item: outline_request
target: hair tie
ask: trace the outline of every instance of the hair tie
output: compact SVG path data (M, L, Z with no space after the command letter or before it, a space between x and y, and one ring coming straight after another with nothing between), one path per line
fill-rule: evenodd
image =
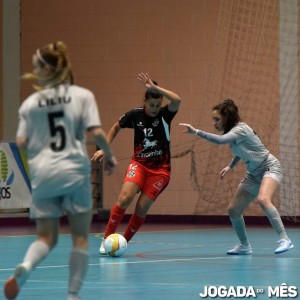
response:
M36 54L38 58L43 64L47 64L54 68L57 68L51 64L44 59L41 54L39 49L37 49L36 52Z

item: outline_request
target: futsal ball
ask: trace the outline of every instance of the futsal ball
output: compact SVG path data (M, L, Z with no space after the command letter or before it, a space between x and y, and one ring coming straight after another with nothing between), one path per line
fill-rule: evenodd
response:
M115 257L119 257L122 256L125 252L127 248L127 241L121 234L115 233L110 235L105 239L104 243L104 247L106 252L109 256Z

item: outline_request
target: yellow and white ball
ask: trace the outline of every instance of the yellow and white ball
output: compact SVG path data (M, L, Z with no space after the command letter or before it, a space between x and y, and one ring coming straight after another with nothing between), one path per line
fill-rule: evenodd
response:
M105 239L104 243L104 247L107 254L113 257L118 257L122 256L125 252L127 248L127 241L121 234L115 233L110 235Z

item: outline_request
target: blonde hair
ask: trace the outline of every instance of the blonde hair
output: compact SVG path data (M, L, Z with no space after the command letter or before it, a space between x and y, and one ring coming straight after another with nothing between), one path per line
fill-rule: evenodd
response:
M25 73L22 77L22 79L29 80L35 80L34 89L39 90L50 87L53 87L65 82L73 84L74 80L71 65L67 53L67 47L65 43L61 41L57 41L57 42L49 44L37 49L35 54L37 57L38 61L41 66L49 65L53 70L52 74L47 78L39 78L36 74L30 73Z

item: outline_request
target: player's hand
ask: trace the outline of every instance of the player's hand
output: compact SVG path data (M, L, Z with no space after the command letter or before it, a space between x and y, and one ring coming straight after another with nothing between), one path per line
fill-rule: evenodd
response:
M117 164L117 161L115 157L113 156L109 157L111 158L105 158L104 161L104 170L107 171L107 174L110 175L113 173L115 168Z
M142 73L138 74L138 75L137 79L143 83L146 88L150 88L150 87L154 86L154 85L153 81L152 81L147 73Z
M180 126L184 127L184 130L181 132L191 134L196 134L197 129L195 129L192 125L185 123L179 123L179 127Z
M96 151L91 159L92 161L96 161L99 160L101 162L104 156L104 152L101 150L97 150L99 151Z
M230 171L230 167L228 166L226 166L226 167L222 169L219 175L219 178L222 180L228 171Z

